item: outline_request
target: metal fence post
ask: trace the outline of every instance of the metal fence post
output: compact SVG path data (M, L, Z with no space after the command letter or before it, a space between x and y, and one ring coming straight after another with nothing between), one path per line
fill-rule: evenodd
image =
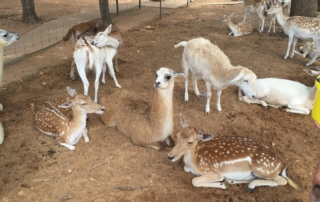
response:
M160 0L160 20L162 16L161 10L163 9L161 9L162 5L162 0Z

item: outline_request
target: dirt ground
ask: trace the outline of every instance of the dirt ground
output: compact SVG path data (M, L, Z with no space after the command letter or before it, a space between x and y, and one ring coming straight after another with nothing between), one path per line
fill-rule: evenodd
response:
M158 151L133 145L129 139L115 129L106 127L101 121L99 115L90 114L87 124L90 143L85 143L82 138L76 145L76 151L71 151L57 144L55 139L42 134L33 127L33 111L46 100L67 95L66 86L70 86L83 93L83 85L77 73L75 82L70 79L69 74L72 55L68 46L59 44L5 67L5 76L13 76L9 68L20 67L23 79L3 85L0 96L5 111L0 112L0 118L5 128L5 142L0 147L0 200L4 202L11 201L58 201L69 194L69 201L186 201L273 201L277 202L290 201L307 201L314 168L319 159L319 130L315 127L310 115L300 115L288 113L274 108L266 109L258 105L249 105L238 100L236 87L232 86L223 91L221 100L222 112L215 111L215 95L211 101L211 112L207 116L204 112L205 99L196 97L193 92L193 86L189 85L189 101L184 103L184 78L176 79L174 93L174 109L175 133L181 129L179 118L179 113L183 114L189 124L201 130L220 136L238 135L252 138L269 147L289 166L288 175L301 186L301 190L296 190L288 185L276 187L259 187L251 193L246 192L247 184L231 185L228 190L209 188L194 188L191 183L193 175L183 171L183 162L173 163L168 160L167 155L171 148L167 148L163 151ZM221 17L234 11L238 12L235 21L242 21L244 9L242 4L223 6L208 4L204 1L199 1L187 7L167 11L161 20L154 20L135 28L123 34L125 42L120 52L120 63L117 78L122 88L130 90L144 102L151 102L155 71L163 66L182 72L181 63L182 49L173 49L174 44L200 36L219 46L231 60L232 64L245 66L254 71L258 77L274 77L295 80L312 87L315 78L307 75L303 70L309 59L296 56L292 59L284 60L288 39L277 24L277 34L257 33L258 17L254 16L254 32L250 35L242 37L233 37L228 35L229 29L226 24L220 23ZM0 28L13 30L21 28L17 17L13 19L1 16ZM117 90L112 79L107 76L107 85L100 85L99 96L107 95L109 90ZM88 75L91 85L89 93L92 98L94 94L93 82L95 76L89 71ZM67 56L56 59L53 53L67 51ZM28 75L28 69L39 68L38 74ZM52 8L48 7L39 8L40 3L37 8L44 13L46 8L50 14ZM205 90L203 82L199 82L199 90ZM147 25L153 27L154 31L143 29ZM59 17L59 10L55 10L55 14ZM79 10L70 10L69 14Z

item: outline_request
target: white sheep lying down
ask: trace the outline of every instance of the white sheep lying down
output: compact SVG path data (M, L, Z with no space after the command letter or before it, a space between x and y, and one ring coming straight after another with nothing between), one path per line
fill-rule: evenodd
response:
M255 95L261 99L252 99L245 95L243 95L241 89L239 89L239 100L249 103L254 103L263 105L265 107L269 106L278 108L279 107L286 107L285 111L294 113L305 114L309 114L313 107L313 104L317 91L315 86L309 87L305 85L298 82L284 79L272 78L266 78L262 79L257 79L256 82L257 94ZM309 74L313 76L317 75L317 71L309 70L304 70Z
M206 114L210 112L211 87L217 90L217 101L216 106L218 111L222 111L220 104L221 91L231 85L235 85L239 87L250 97L255 97L255 85L256 75L250 70L244 67L231 65L229 58L221 51L219 47L211 43L210 41L203 38L195 38L187 42L183 41L173 47L176 48L182 46L184 47L182 62L184 68L185 80L185 101L188 101L188 77L189 69L192 73L192 80L195 93L198 97L200 94L197 85L197 79L199 78L204 80L206 84L207 95L207 101L205 110Z

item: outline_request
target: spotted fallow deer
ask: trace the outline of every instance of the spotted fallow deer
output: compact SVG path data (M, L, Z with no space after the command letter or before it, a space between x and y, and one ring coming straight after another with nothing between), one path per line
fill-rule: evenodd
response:
M314 63L317 58L320 54L320 18L314 18L310 17L298 16L286 17L283 13L281 3L277 2L271 6L271 8L267 10L267 14L275 14L278 22L282 27L284 31L289 37L288 46L286 54L284 59L287 59L289 55L291 44L293 43L292 53L290 57L293 58L295 51L295 47L298 39L307 40L313 40L315 46L317 51L316 53L309 63L306 64L307 67Z
M197 129L188 125L181 115L181 122L183 129L172 138L176 141L176 145L168 155L169 160L173 162L178 161L184 154L184 171L193 173L198 176L192 180L192 184L197 187L212 187L226 189L225 184L221 181L225 180L231 184L244 183L249 183L248 188L250 192L256 187L261 186L271 186L286 185L287 183L297 189L299 188L297 184L286 175L286 166L278 157L265 146L260 145L252 139L235 136L214 137L209 134L198 133Z
M104 107L92 101L90 97L82 94L77 94L75 90L69 87L66 88L68 92L72 98L59 98L47 101L43 105L36 113L34 117L34 122L37 129L41 132L47 135L52 136L57 136L61 138L59 144L66 147L71 150L75 150L75 145L79 140L83 136L85 142L89 142L89 139L87 135L86 120L88 113L92 113L101 114L104 112Z
M231 16L224 15L221 21L222 22L226 22L228 25L231 31L229 34L237 37L237 36L241 36L251 34L253 29L251 24L245 22L241 22L236 24L234 24L231 18L235 16L235 14L237 13L233 12L229 15Z

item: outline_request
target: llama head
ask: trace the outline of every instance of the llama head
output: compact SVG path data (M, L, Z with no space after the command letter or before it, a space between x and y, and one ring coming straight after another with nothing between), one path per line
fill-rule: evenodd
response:
M15 32L11 32L4 30L0 29L0 46L4 47L7 46L16 41L20 38L18 34Z

